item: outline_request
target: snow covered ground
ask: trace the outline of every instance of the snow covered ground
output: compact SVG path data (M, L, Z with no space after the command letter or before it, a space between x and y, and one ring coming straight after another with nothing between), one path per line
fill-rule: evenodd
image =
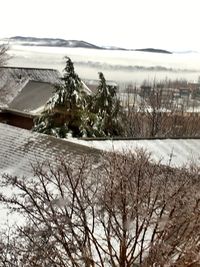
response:
M99 149L103 151L115 151L123 153L124 152L133 152L137 149L142 149L146 151L151 154L152 158L156 161L161 161L162 164L170 164L171 166L178 167L185 165L189 166L188 165L192 163L199 164L200 162L200 139L167 139L145 140L118 140L96 141L91 141L79 140L74 138L70 138L70 141L93 148Z

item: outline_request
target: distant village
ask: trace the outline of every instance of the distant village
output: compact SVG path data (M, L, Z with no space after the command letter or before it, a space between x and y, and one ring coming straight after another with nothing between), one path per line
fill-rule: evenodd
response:
M26 129L32 129L34 117L39 115L43 110L46 103L53 94L55 90L54 85L60 83L61 73L57 70L53 69L49 69L10 67L0 67L0 73L1 77L0 82L0 122L6 123L15 126ZM131 105L139 106L145 100L148 104L148 99L154 90L158 90L162 96L163 103L170 99L176 104L178 110L184 112L184 113L191 112L198 114L200 105L200 84L183 81L173 81L155 85L145 82L139 86L135 86L132 84L127 84L121 89L115 81L108 81L108 84L118 87L118 96L121 102L122 106ZM86 80L82 81L85 91L89 94L93 93L97 90L98 80Z

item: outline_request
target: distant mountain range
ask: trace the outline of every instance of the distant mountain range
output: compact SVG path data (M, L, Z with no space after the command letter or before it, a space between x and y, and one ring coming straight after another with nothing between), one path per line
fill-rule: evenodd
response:
M117 47L108 47L98 46L84 41L78 40L68 40L57 38L43 38L31 37L15 36L13 37L0 40L11 44L18 44L26 46L40 46L59 47L80 48L100 49L105 50L114 50L135 51L150 52L159 53L163 53L172 54L172 52L166 50L150 48L138 49L128 49Z
M149 48L146 48L142 49L135 49L135 51L149 52L160 53L172 54L172 52L166 50L160 49Z

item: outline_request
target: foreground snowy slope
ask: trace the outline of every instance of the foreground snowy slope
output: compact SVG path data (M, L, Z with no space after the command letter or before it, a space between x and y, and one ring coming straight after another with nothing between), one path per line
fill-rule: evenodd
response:
M143 149L152 154L152 158L157 161L161 161L162 164L169 164L175 167L181 166L185 164L195 163L198 164L200 163L200 139L167 139L145 140L118 140L96 141L89 141L74 139L70 139L70 141L83 145L87 146L87 147L99 149L105 151L116 151L120 152L131 151L133 152L136 149Z

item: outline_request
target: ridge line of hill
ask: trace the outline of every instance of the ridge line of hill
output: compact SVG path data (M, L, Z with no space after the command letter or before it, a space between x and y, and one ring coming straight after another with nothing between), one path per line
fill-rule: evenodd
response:
M28 46L42 46L59 47L80 48L100 49L103 50L112 50L133 51L148 52L159 53L172 54L172 52L166 50L160 49L151 48L135 49L128 49L119 47L109 46L100 46L81 40L67 40L59 38L47 38L29 37L19 36L15 36L13 37L1 39L4 41L8 43L17 43L21 45Z

